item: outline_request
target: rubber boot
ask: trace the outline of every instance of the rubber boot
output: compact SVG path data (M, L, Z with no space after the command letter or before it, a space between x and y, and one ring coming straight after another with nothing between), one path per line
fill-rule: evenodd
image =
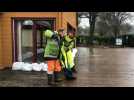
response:
M53 74L48 74L48 85L55 85L55 83L53 81Z
M75 67L74 67L71 69L73 73L77 73L77 71Z
M54 74L55 82L59 82L63 81L64 78L63 77L62 72L54 72Z
M67 80L73 80L77 78L75 76L74 78L72 71L67 69L65 69L65 72L64 72Z

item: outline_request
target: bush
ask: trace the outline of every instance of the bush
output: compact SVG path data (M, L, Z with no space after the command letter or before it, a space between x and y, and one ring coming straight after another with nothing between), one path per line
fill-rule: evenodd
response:
M93 36L92 40L93 38L93 44L96 45L114 45L115 43L115 39L112 37L103 37L97 36ZM86 45L90 44L91 40L91 37L89 36L77 36L77 44L86 44Z

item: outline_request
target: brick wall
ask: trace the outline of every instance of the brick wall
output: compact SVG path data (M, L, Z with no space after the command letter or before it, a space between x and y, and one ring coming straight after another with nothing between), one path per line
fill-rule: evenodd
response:
M76 12L65 12L63 13L62 22L62 26L65 27L66 31L67 29L67 22L76 29Z
M0 67L2 66L2 31L1 31L1 19L0 19ZM1 18L1 17L0 17Z

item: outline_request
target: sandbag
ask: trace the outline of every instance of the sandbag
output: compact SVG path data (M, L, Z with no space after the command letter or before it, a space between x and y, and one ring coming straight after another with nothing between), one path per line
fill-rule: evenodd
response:
M32 70L35 71L41 71L42 67L41 65L37 63L33 63L32 66Z
M47 71L47 64L43 63L40 63L40 64L42 67L42 71Z
M33 71L31 70L36 71L47 71L47 64L43 63L37 64L39 63L30 63L18 62L14 62L12 66L12 70L16 70L29 71Z
M22 66L22 71L32 71L32 64L26 63L25 62Z
M72 49L73 58L75 58L76 52L77 54L77 49L75 48Z
M73 65L75 65L75 61L74 61L77 51L76 47L75 49L74 47L72 50L73 61Z
M24 62L14 62L12 66L12 70L22 70L22 69Z

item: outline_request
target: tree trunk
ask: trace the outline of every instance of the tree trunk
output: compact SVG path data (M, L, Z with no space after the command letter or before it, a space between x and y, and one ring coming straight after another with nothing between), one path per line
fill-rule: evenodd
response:
M93 47L93 39L95 26L96 16L94 13L89 13L90 17L89 18L90 27L90 31L89 34L91 39L90 40L90 53L93 54L94 54Z

